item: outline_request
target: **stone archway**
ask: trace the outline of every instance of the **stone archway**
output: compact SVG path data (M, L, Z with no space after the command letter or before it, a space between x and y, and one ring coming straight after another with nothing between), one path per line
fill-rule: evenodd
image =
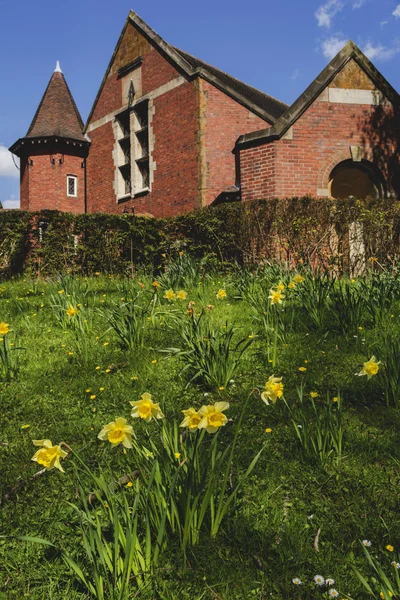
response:
M362 160L358 162L351 160L344 160L335 166L330 173L328 180L328 189L329 197L337 199L344 199L350 197L361 199L369 197L376 199L385 197L385 182L381 173L373 164L366 160Z

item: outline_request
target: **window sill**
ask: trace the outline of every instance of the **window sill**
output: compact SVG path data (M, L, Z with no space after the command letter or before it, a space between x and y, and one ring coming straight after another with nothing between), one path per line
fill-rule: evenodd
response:
M132 198L131 194L125 194L125 195L118 198L117 200L117 204L119 204L127 201L131 199Z
M148 187L142 189L137 191L133 194L133 198L136 198L147 194L150 193L150 188Z

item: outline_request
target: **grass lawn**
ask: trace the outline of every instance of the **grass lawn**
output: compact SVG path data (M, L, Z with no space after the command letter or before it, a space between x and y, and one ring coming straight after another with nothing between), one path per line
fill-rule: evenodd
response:
M373 263L365 278L335 281L300 267L295 273L269 265L254 272L238 268L218 274L182 255L159 276L138 275L132 280L103 275L82 279L4 281L0 290L0 327L11 330L0 337L0 457L1 479L0 599L85 599L235 599L400 598L400 500L400 354L399 341L400 277L395 269L386 270ZM41 448L31 441L49 439L69 454L59 461L65 473L30 459ZM134 432L125 445L98 439L99 431L122 416ZM126 531L134 522L132 549L138 571L130 572L124 588L119 570L126 557ZM215 419L200 411L202 429L177 427L184 418L181 410L211 406ZM131 417L132 406L147 392L158 406L151 420ZM18 535L47 539L53 546L18 539ZM105 591L92 594L83 581L95 582ZM335 584L317 585L315 575L333 579ZM82 578L67 563L71 558L82 570ZM83 542L92 545L92 563Z

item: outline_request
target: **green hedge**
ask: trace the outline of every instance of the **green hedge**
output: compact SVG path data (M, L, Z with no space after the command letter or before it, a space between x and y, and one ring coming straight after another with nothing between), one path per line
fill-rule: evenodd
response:
M138 266L158 267L163 254L175 255L182 250L198 258L210 257L219 262L257 262L265 258L283 260L293 264L299 260L316 265L335 265L340 272L354 268L354 261L362 242L363 254L361 261L373 256L383 263L397 260L400 253L400 204L396 201L337 201L305 197L281 200L263 200L210 207L168 219L154 219L129 215L87 214L76 215L54 211L31 213L20 211L0 211L0 275L3 279L24 272L44 276L67 272L85 274L98 272L128 274Z

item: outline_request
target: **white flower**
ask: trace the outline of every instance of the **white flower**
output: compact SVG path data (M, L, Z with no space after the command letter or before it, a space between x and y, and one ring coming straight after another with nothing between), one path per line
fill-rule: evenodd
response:
M313 514L311 514L307 516L307 518L308 520L312 520L313 519L315 515Z
M321 586L325 585L325 581L324 577L320 575L316 575L315 577L314 575L314 581L317 585Z
M363 545L366 547L370 547L372 546L372 542L366 539L362 540Z
M325 585L331 586L335 583L334 579L330 578L327 578L325 582L327 584Z
M339 596L339 594L337 590L333 588L331 588L328 593L330 597L335 598Z
M301 582L300 578L296 577L292 579L293 584L298 585L302 585L302 580Z
M400 563L396 562L397 561L393 561L392 560L391 565L397 569L400 569Z

